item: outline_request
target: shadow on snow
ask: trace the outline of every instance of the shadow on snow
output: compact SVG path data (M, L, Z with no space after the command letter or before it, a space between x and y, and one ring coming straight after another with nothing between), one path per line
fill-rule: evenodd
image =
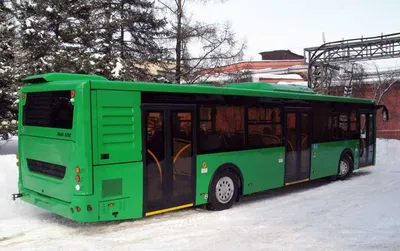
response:
M89 235L103 233L120 231L124 229L138 227L148 226L153 224L157 225L166 221L177 220L181 220L188 216L208 214L212 214L214 212L203 209L203 206L200 206L181 210L139 219L135 219L112 221L88 223L80 223L63 217L50 212L43 212L40 216L43 220L52 224L65 226L77 230L81 234ZM246 207L250 204L262 202L286 196L291 196L297 193L300 193L340 182L348 182L370 174L370 171L362 170L358 170L348 179L344 181L334 181L332 182L325 178L274 189L262 192L255 193L250 195L242 196L239 201L234 205L232 209L236 206L241 207Z

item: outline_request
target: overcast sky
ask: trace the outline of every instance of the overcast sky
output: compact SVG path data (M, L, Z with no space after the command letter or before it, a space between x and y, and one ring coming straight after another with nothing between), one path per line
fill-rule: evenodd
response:
M303 56L303 47L319 46L322 42L322 35L324 31L327 42L337 40L381 35L400 32L400 0L317 0L228 0L224 3L210 3L205 6L197 4L189 6L195 19L207 22L222 22L229 21L236 32L237 36L246 39L248 43L246 54L247 59L260 60L261 56L257 54L262 51L281 49L288 49Z

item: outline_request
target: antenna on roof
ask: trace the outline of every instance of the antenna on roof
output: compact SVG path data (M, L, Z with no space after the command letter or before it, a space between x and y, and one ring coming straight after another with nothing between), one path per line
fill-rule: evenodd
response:
M325 36L325 32L322 32L322 41L324 45L326 42Z

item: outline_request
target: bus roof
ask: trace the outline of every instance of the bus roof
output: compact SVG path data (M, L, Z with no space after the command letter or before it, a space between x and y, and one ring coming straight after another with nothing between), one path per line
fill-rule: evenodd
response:
M95 75L79 74L69 73L49 73L45 74L35 75L29 76L23 79L23 82L27 84L36 84L50 82L58 81L79 80L107 80L107 79L101 76Z
M294 99L303 100L326 101L335 102L358 103L373 104L374 100L349 97L344 97L320 94L315 93L313 90L307 87L298 85L283 85L260 82L236 83L230 83L224 86L219 87L209 84L174 84L143 82L115 81L106 80L106 78L96 75L90 75L66 73L50 73L48 74L36 75L27 77L23 81L28 84L52 84L48 82L69 81L77 81L88 80L92 81L91 89L118 90L129 90L149 92L185 93L198 94L214 94L227 95L250 96ZM62 85L61 82L56 85Z

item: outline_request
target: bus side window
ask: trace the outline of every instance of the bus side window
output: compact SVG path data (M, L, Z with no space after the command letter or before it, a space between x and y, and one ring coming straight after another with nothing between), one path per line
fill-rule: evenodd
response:
M247 119L248 129L248 143L250 148L263 148L277 146L281 145L282 130L281 126L280 115L280 108L275 108L253 107L248 109L248 115Z
M210 107L200 107L200 152L216 152L237 150L241 150L245 148L244 135L244 107L238 106L229 106L217 105Z

